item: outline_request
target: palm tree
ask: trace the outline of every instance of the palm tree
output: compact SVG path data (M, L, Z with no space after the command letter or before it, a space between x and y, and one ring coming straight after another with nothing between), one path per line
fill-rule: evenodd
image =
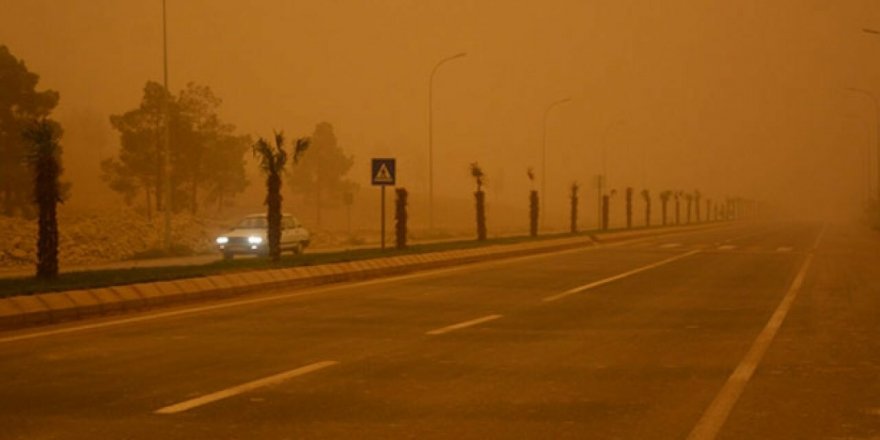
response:
M34 122L23 131L23 138L30 143L30 150L27 159L33 171L34 181L34 198L39 210L38 219L37 261L36 276L41 279L51 279L58 276L58 243L57 204L63 202L61 186L59 182L59 177L63 171L60 162L61 148L58 141L61 135L60 126L55 122L44 118Z
M626 204L626 216L627 228L630 229L632 228L632 204L633 188L627 187L625 192Z
M476 207L477 239L480 241L486 240L487 233L486 229L485 208L485 195L482 189L486 175L485 174L477 162L475 162L470 164L470 170L471 176L476 180L477 189L475 193Z
M683 195L686 201L686 223L690 224L691 222L691 216L694 198L693 194L687 193L683 193Z
M677 191L674 193L675 209L675 224L678 225L680 224L680 200L682 193L681 191Z
M609 194L603 196L602 201L602 225L603 230L608 230L610 222L610 201L612 197L616 194L616 190L612 189Z
M644 189L640 192L646 204L645 217L645 226L650 228L651 222L651 202L650 193L648 189Z
M252 147L253 155L260 160L260 169L266 176L267 195L264 202L267 207L267 224L268 254L272 261L276 262L280 260L281 214L282 195L281 190L282 182L281 177L288 159L283 132L276 132L274 136L274 146L261 137ZM293 153L294 163L298 163L301 157L309 147L309 138L301 138L296 140Z
M534 189L535 175L532 167L527 168L527 174L530 181L531 188L530 192L529 203L530 234L531 237L536 237L538 233L539 205L539 197L538 192Z
M667 209L669 200L673 193L672 191L667 190L660 193L661 204L662 214L662 225L665 226L667 225Z
M578 197L579 185L577 182L573 182L570 187L570 200L571 204L570 221L570 231L573 235L578 232Z
M701 199L702 195L700 191L695 189L694 193L695 207L696 221L699 223L701 220Z
M395 226L396 238L396 248L401 249L406 247L408 218L407 207L408 191L404 188L396 188L395 218L396 222Z

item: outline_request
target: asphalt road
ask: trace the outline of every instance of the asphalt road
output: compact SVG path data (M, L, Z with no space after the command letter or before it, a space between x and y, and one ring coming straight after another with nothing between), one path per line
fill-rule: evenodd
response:
M880 234L856 228L815 224L752 224L713 230L365 282L296 291L278 291L255 297L70 324L0 335L0 438L16 439L451 438L744 439L880 438Z

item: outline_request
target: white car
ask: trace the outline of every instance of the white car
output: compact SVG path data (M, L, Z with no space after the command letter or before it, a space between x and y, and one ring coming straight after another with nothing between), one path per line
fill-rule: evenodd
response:
M268 241L267 237L268 227L267 215L265 213L248 215L237 225L225 234L216 238L216 244L223 257L228 260L233 258L235 254L254 254L264 256L268 254ZM310 234L295 217L289 214L283 214L281 221L281 234L280 245L281 251L291 251L295 254L301 254L310 242Z

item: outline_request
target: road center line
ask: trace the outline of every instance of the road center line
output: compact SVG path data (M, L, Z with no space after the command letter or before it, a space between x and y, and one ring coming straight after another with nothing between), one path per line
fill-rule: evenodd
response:
M241 394L260 388L275 385L292 378L313 372L338 364L336 361L322 361L264 378L222 390L203 396L172 405L160 409L155 411L156 414L174 414L186 411L201 406Z
M692 251L672 257L644 266L607 278L586 284L555 295L550 296L543 299L544 302L550 302L559 300L568 296L594 288L600 286L646 271L665 265L701 252L701 250L692 250Z
M824 225L817 237L811 250L782 300L767 323L746 354L688 436L688 440L711 440L716 437L737 401L775 337L792 306L800 290L825 230Z
M439 335L451 332L457 330L465 328L470 327L501 318L503 315L490 315L484 317L437 329L429 331L425 334L430 335Z

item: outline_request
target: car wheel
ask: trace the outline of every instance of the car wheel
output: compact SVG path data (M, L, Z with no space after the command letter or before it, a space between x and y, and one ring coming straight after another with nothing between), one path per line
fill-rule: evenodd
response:
M292 248L294 256L295 255L299 255L303 253L304 248L302 242L297 242L297 244Z
M223 260L228 261L233 260L234 256L235 255L231 252L224 252L223 255Z

